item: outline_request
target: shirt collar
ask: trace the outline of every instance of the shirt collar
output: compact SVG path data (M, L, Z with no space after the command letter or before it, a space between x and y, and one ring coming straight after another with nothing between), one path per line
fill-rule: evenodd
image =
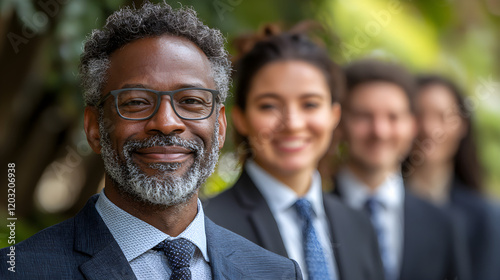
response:
M205 260L209 262L206 239L204 213L199 198L197 204L198 211L194 219L184 231L178 237L172 237L164 233L155 227L132 215L117 206L107 198L103 190L100 194L95 207L115 239L129 262L152 248L165 239L170 240L181 238L185 238L194 244L201 252Z
M375 193L373 194L369 191L369 187L364 184L361 180L357 178L349 168L347 167L341 169L337 177L339 184L338 186L346 202L352 207L357 209L361 209L368 198L372 196L382 203L385 208L397 208L402 206L404 198L404 186L401 174L396 172L388 176L376 189Z
M247 160L245 164L245 169L248 174L259 190L264 197L272 212L287 211L297 200L299 198L295 192L287 186L272 176L256 163L252 160ZM311 184L308 191L304 196L311 204L316 215L316 216L320 216L324 215L321 181L321 177L318 171L315 171L312 177Z

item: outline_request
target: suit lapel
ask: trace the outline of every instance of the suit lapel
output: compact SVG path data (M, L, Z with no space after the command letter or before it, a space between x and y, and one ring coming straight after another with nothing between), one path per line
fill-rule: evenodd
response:
M219 234L217 232L219 231L214 223L205 217L205 226L207 242L207 247L212 273L212 280L217 280L244 279L245 275L238 269L238 265L234 263L231 259L231 255L235 252L235 248L223 246L225 240L221 239Z
M285 247L280 234L279 229L272 213L264 198L244 169L238 181L235 185L235 191L238 199L248 210L248 217L250 221L254 226L256 235L261 243L259 245L273 252L283 256L288 257Z
M82 210L75 218L75 227L74 250L81 252L90 256L89 260L83 263L80 267L80 271L84 274L87 279L136 279L136 278L122 251L103 221L95 208L95 204L99 195L93 195Z
M340 279L347 279L346 273L343 268L347 267L346 258L345 253L337 240L346 240L351 237L345 235L345 233L339 225L339 223L342 219L342 217L338 217L338 213L335 210L332 203L329 202L326 194L323 194L323 202L328 222L329 229L331 236L332 247Z
M339 184L339 180L335 177L334 179L333 177L333 181L334 187L332 193L337 196L341 198L342 198L342 194L340 190Z
M110 244L97 253L89 260L81 265L80 269L87 279L136 279L135 275L123 254L116 241L114 244Z
M405 192L404 200L403 239L403 246L402 250L403 254L402 260L401 271L400 275L402 280L406 278L411 277L411 275L405 275L405 271L410 271L408 264L418 263L419 260L412 258L413 254L416 250L415 246L422 246L421 242L413 242L420 239L419 234L419 230L418 223L406 221L416 221L420 220L414 215L418 214L418 211L412 211L413 206L413 202L412 197Z
M412 253L408 252L414 252L414 249L418 242L411 242L419 239L418 234L419 229L415 223L409 223L405 221L415 221L415 211L407 210L412 208L414 202L404 189L404 191L403 212L403 229L402 260L400 274L400 279L410 279L414 276L410 275L405 275L404 272L408 271L407 266L412 263L419 263L419 260L412 259ZM334 180L335 184L335 188L332 193L337 196L343 201L343 195L340 187L339 186L339 180L335 178Z

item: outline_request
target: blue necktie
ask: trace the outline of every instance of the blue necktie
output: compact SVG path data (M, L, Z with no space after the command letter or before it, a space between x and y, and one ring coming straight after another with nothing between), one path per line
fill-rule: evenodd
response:
M313 210L310 202L303 198L296 200L295 207L299 216L304 221L303 232L303 237L304 241L303 243L308 276L310 280L322 280L331 279L328 270L328 266L320 243L313 225Z
M386 235L385 230L382 224L380 213L383 208L382 202L373 197L371 197L366 200L365 205L365 209L369 215L376 234L378 240L381 257L384 267L386 280L395 280L396 278L394 274L394 268L390 261L389 253L385 236Z
M162 241L152 249L158 251L163 251L167 258L169 262L172 273L169 280L191 280L190 262L196 248L194 244L187 240L182 238L169 241Z

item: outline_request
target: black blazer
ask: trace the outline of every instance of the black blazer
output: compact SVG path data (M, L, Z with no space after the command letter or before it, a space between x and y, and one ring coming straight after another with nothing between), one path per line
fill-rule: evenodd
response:
M449 203L446 208L456 217L460 219L459 223L465 235L467 247L467 251L471 264L472 275L474 279L489 280L500 280L500 274L497 269L500 258L500 231L497 225L499 221L495 216L494 210L490 204L482 197L478 194L468 189L459 179L455 178L452 183Z
M323 201L332 239L332 245L340 279L350 280L383 279L383 270L375 234L367 217L345 206L331 194L323 194ZM233 187L205 203L205 214L216 223L275 253L288 257L276 222L269 207L264 198L245 171L244 170L239 179Z
M466 280L470 279L470 265L466 257L465 247L462 240L457 233L457 230L450 218L445 212L425 201L405 191L404 200L403 248L403 252L399 279L404 280ZM334 194L343 197L337 182Z
M95 194L75 217L41 231L28 239L15 245L15 273L8 271L9 247L0 250L0 279L82 279L131 280L136 278L121 249L95 208L97 196ZM229 280L238 279L302 279L302 275L296 262L289 260L265 250L237 235L216 225L205 217L205 223L208 253L212 272L212 280L225 279Z

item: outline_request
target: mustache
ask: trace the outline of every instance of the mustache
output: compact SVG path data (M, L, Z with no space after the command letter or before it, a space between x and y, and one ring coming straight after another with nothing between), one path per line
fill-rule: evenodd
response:
M203 144L201 141L189 140L184 139L178 136L174 135L156 134L152 136L141 140L127 140L124 145L123 152L129 155L134 152L140 149L147 148L162 146L177 146L185 148L191 151L196 156L203 154L204 150Z

